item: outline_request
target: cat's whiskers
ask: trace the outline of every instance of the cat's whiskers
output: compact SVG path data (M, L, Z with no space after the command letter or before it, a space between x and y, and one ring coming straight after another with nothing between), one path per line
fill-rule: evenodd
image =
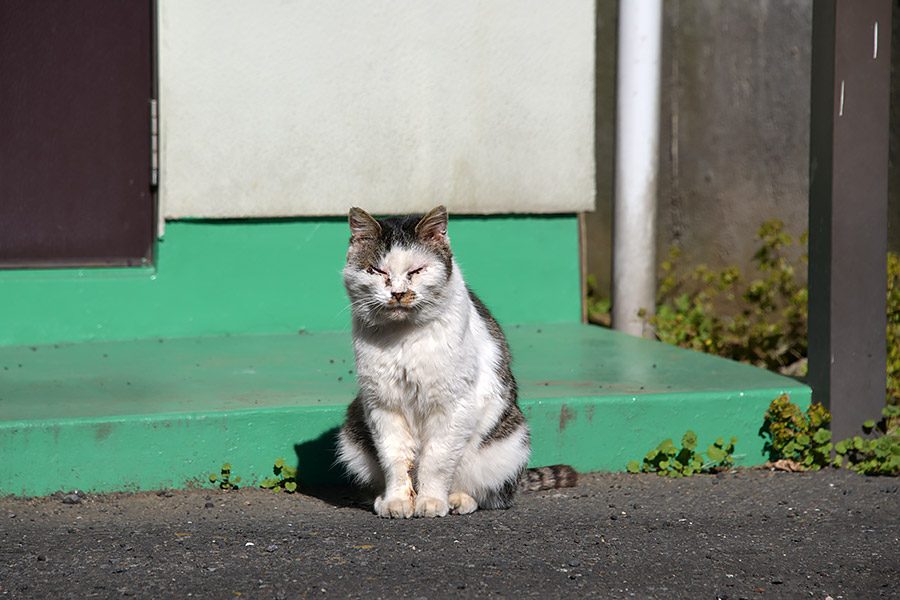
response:
M349 310L351 310L354 308L371 308L375 304L379 303L377 299L370 297L365 297L351 302L342 309L336 316L340 316Z

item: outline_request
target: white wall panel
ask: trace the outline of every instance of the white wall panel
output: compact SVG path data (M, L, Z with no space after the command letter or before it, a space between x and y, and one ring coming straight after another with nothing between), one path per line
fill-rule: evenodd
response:
M563 212L592 209L594 197L594 2L587 0L464 0L452 2L413 0L319 2L310 0L255 1L159 0L160 22L161 203L164 217L248 217L344 214L354 204L379 214L421 211L443 202L456 213Z

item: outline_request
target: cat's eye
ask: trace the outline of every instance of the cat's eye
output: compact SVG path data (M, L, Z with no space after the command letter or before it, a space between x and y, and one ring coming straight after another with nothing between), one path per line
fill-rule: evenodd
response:
M367 274L373 275L376 273L383 275L387 275L387 273L386 272L371 265L369 265L366 270Z
M410 280L412 279L413 275L417 274L424 270L424 266L409 271L407 274L407 279Z

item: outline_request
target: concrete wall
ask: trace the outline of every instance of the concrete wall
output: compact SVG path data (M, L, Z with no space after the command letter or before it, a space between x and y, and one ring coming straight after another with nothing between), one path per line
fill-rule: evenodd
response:
M704 263L718 268L735 263L745 269L756 245L753 238L761 222L773 218L783 219L794 236L806 229L808 198L808 140L810 77L811 4L809 0L786 2L722 2L718 0L672 0L665 2L658 228L658 254L663 258L674 243L683 249L686 264ZM613 161L615 54L615 4L600 2L598 12L597 212L588 215L588 270L597 277L602 289L608 289L609 275Z
M488 212L577 210L589 206L591 193L590 137L592 118L596 177L596 211L587 213L588 268L608 290L610 271L615 91L616 2L601 0L596 4L596 39L590 29L592 2L426 4L397 2L389 9L361 0L328 15L314 2L266 3L266 10L245 14L241 3L224 12L206 0L160 0L164 213L170 217L278 214L339 214L352 202L385 212L422 209L446 201L454 211ZM806 229L811 14L812 0L772 1L667 0L665 4L659 230L658 248L662 257L674 243L683 249L686 263L749 268L757 227L768 218L781 218L795 236ZM900 251L900 169L891 168L890 248ZM892 107L892 166L900 155L900 97L895 80ZM895 0L893 63L900 63L899 0ZM588 74L596 70L596 118L590 115ZM393 58L386 64L372 63L378 45Z
M570 212L593 209L594 3L590 0L497 0L493 1L351 0L334 4L309 0L248 2L201 0L159 0L159 73L161 132L161 214L168 218L342 215L354 204L379 214L421 211L443 202L455 213L541 213Z

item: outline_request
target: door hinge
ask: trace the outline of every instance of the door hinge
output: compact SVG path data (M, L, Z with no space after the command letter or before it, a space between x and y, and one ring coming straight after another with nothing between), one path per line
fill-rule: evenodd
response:
M151 166L150 164L151 186L155 187L158 186L159 176L159 131L158 102L156 99L150 99L150 130L151 134L150 145L151 152L150 156Z

